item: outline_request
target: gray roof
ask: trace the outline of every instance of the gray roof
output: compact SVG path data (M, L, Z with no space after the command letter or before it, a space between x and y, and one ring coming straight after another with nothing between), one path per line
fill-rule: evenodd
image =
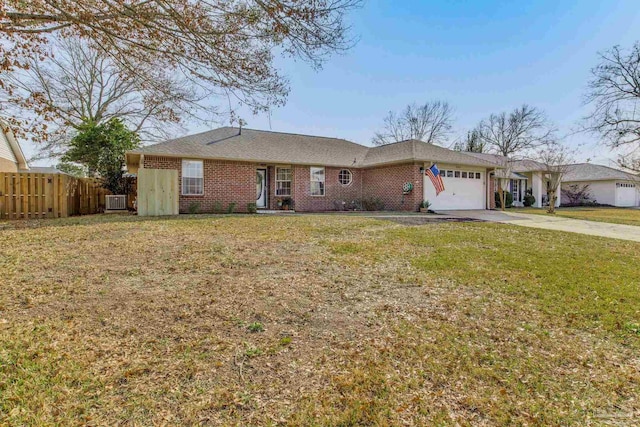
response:
M452 164L469 165L487 167L492 167L493 164L484 160L473 157L461 152L452 150L436 145L417 140L409 140L370 148L362 165L365 166L371 166L389 163L397 163L403 161L431 161Z
M241 134L238 128L228 127L223 127L214 130L170 140L157 144L131 151L130 153L151 154L186 157L221 159L244 161L307 164L320 164L330 166L351 166L355 163L362 162L369 148L342 139L247 129L242 129Z
M582 163L569 165L562 178L563 182L597 181L614 180L639 181L640 177L617 169L601 165L588 163Z
M433 161L487 167L494 166L489 162L466 155L466 154L416 140L410 140L378 147L368 147L342 139L258 130L244 128L240 134L239 128L224 127L213 130L167 141L127 152L131 154L164 155L168 156L235 160L242 161L318 165L345 167L366 167L383 164L416 161Z
M541 171L546 169L545 164L529 159L524 159L520 160L516 160L512 161L512 171L517 172L524 172ZM465 152L465 154L490 162L496 167L504 166L506 159L504 156L495 154L483 153Z
M66 176L66 173L54 167L50 166L30 166L28 170L23 170L26 172L38 173L51 174L65 174Z

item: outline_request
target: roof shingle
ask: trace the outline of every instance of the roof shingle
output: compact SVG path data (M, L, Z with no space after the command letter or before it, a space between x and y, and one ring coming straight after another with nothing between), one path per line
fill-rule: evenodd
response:
M432 161L488 167L494 166L489 162L466 155L466 154L416 140L409 140L378 147L368 147L342 139L248 129L244 129L240 132L238 128L223 127L214 130L170 140L157 144L130 151L131 154L149 154L184 157L223 159L242 161L320 165L344 167L367 167L384 164L414 161Z

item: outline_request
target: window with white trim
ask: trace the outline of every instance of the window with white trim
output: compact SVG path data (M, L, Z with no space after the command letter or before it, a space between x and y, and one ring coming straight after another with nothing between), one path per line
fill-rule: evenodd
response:
M352 172L348 169L343 169L339 171L338 180L341 185L346 186L350 185L352 181Z
M311 196L325 196L325 167L310 167L310 192Z
M182 195L203 195L204 191L203 184L204 184L203 173L203 160L182 160L182 172L181 176L182 182Z
M292 172L291 168L286 168L276 167L276 196L291 196L291 189L292 179L291 181Z

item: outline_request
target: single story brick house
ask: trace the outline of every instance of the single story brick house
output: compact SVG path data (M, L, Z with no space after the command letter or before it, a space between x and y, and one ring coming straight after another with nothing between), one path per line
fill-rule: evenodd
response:
M212 212L218 207L234 203L238 212L245 212L251 204L256 204L258 209L278 209L285 199L296 211L305 212L337 210L354 205L354 201L378 199L386 210L416 211L423 200L429 200L435 210L462 209L487 209L493 207L493 180L487 179L497 166L484 159L417 140L409 140L378 147L368 147L342 139L228 127L171 140L127 152L126 161L129 172L136 173L140 168L177 170L177 203L179 212L188 212L190 206L196 203L200 212ZM423 171L435 163L441 171L446 190L436 197L435 188Z
M640 177L620 170L601 165L586 163L570 164L562 179L562 204L570 204L569 195L572 191L579 190L587 186L583 202L591 202L619 207L631 207L640 206Z

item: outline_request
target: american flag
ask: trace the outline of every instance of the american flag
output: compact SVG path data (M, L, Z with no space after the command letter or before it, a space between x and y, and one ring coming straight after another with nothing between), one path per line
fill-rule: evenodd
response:
M435 188L436 192L436 197L445 190L444 184L439 170L435 164L434 164L424 172L429 177Z

